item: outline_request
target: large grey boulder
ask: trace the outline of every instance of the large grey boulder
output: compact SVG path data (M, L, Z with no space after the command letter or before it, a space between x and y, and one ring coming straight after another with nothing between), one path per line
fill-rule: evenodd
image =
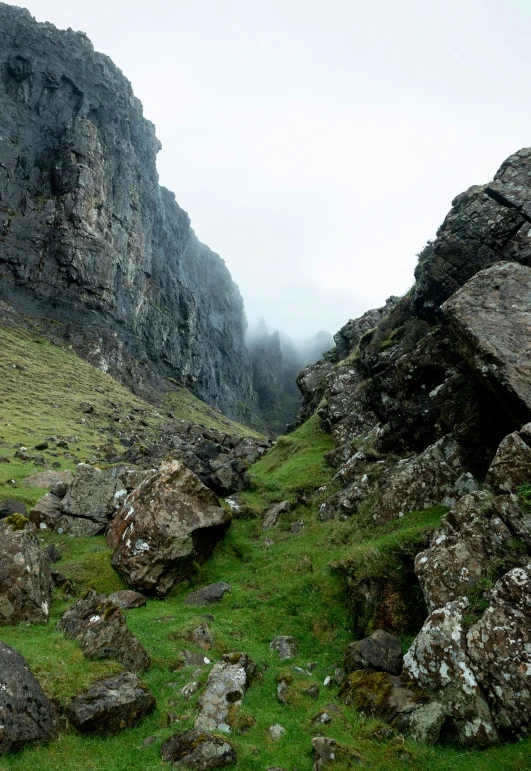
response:
M522 424L531 419L531 360L528 353L531 343L531 327L529 323L529 298L531 291L531 268L514 262L497 263L476 274L442 306L442 310L459 342L461 352L478 377L494 392L515 420Z
M236 751L230 742L203 730L193 730L174 735L164 742L161 748L162 758L176 767L183 767L199 771L208 771L214 769L223 768L236 762Z
M58 738L58 721L55 707L46 696L37 680L30 671L26 661L21 654L0 641L0 755L19 750L34 741L45 741Z
M404 657L404 675L445 708L459 740L462 744L470 746L485 746L498 741L498 732L484 692L476 676L468 650L464 616L469 604L467 598L462 598L434 611L427 619L421 631Z
M350 643L346 651L344 661L344 668L346 672L352 672L360 669L371 668L377 671L387 672L394 675L400 675L403 663L402 645L399 639L383 630L378 629L367 638Z
M24 623L38 624L47 623L49 616L53 586L48 559L41 548L33 526L25 518L15 519L21 515L15 514L11 525L11 517L0 521L0 626Z
M124 504L111 523L107 535L107 542L113 551L112 564L124 577L130 586L146 593L164 597L171 589L174 584L190 576L194 561L202 562L211 554L216 544L224 535L231 520L231 513L221 506L216 495L203 484L195 474L177 460L163 465L160 469L147 476L144 480L125 500Z
M209 675L206 688L199 700L200 713L195 722L195 728L202 730L230 730L230 710L240 706L254 674L255 665L245 653L232 653L223 655L223 659L215 664Z
M84 655L90 659L114 658L128 670L134 672L150 667L150 660L148 654L129 630L122 610L111 602L103 595L98 595L95 591L91 590L64 613L57 625L58 630L80 643Z
M85 692L74 698L66 708L66 715L71 724L79 731L86 734L98 733L105 734L116 734L139 723L142 718L154 710L156 706L155 699L148 689L134 673L125 672L115 677L107 678L95 683Z

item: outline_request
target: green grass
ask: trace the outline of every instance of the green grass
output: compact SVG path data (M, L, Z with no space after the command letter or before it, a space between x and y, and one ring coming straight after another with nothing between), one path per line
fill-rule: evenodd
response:
M26 331L0 326L0 456L9 458L11 463L0 463L0 500L9 497L31 505L48 490L24 487L23 478L43 470L31 461L21 461L15 458L14 444L24 444L31 455L39 454L33 448L50 436L77 438L69 443L68 450L57 448L51 442L49 450L40 453L50 464L55 463L59 469L75 469L77 462L101 462L102 454L98 448L111 440L119 450L124 448L111 432L116 424L125 432L132 434L139 431L151 441L156 441L162 425L169 423L168 411L172 411L176 418L190 420L205 426L241 436L260 436L252 430L228 419L216 410L197 399L184 388L174 386L160 397L160 404L155 406L135 396L126 388L73 353ZM92 414L81 413L80 404L88 401L95 406ZM122 420L117 424L110 418L110 414L119 414ZM148 426L140 425L142 419Z
M238 752L237 770L263 771L272 765L311 771L313 762L311 740L318 733L332 737L358 753L364 762L360 767L380 771L518 771L529 769L530 740L477 753L446 745L431 749L396 736L384 742L373 737L380 724L339 703L336 686L326 689L322 681L341 663L346 646L354 637L348 587L344 576L396 580L397 555L413 553L427 533L439 524L442 508L413 512L377 530L364 515L345 522L320 522L317 515L318 499L296 507L277 527L263 531L261 519L235 519L225 539L190 581L175 588L165 600L149 599L145 607L126 612L129 626L151 656L153 666L142 676L157 699L157 709L137 727L110 738L87 738L66 727L56 741L0 758L0 771L161 771L170 768L160 758L160 743L174 733L192 728L198 712L198 693L189 703L180 696L179 689L194 678L204 686L210 667L203 668L197 679L193 667L183 667L181 649L201 652L189 639L190 631L211 612L215 620L208 622L215 639L208 656L215 662L224 652L245 651L257 663L257 674L238 717L239 725L253 723L247 732L233 731L230 738ZM78 645L54 630L59 617L72 602L56 591L49 625L40 627L1 627L0 639L23 653L48 694L61 706L96 680L120 671L116 662L95 662L84 659ZM333 445L314 418L288 437L282 437L273 450L251 468L255 488L243 495L259 514L274 498L296 500L319 485L330 485L333 472L324 461L324 455ZM90 588L109 593L123 587L122 580L110 565L110 554L103 537L81 538L45 533L42 543L55 542L64 554L57 567L75 582L79 594ZM183 605L183 599L190 590L221 579L233 586L220 605L201 609ZM277 634L295 635L301 649L297 659L282 663L268 645ZM312 726L311 720L332 702L341 710L328 726ZM290 675L289 705L281 705L276 698L277 680L286 673ZM278 722L287 729L281 741L271 742L268 727ZM312 677L295 673L293 665L306 669L308 662L317 662ZM319 699L313 701L304 691L311 682L320 685ZM304 528L298 536L289 532L290 521L304 519ZM154 734L158 742L143 748L142 740ZM347 761L339 761L332 767L338 771L349 769ZM177 719L170 725L169 714Z

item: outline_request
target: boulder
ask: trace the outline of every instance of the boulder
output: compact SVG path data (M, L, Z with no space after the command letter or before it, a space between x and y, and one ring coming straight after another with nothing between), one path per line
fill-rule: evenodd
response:
M279 517L280 517L284 514L290 513L292 509L292 504L288 501L282 501L274 504L267 509L264 515L263 522L263 528L267 529L277 525Z
M424 740L432 744L437 741L446 717L446 708L440 703L430 703L426 693L411 683L405 684L400 678L385 672L379 672L369 669L357 670L349 675L339 692L339 697L346 705L356 707L361 713L388 723L394 728L416 739L422 735Z
M384 524L413 510L423 509L449 501L453 502L458 498L456 484L464 470L461 464L458 445L451 436L445 436L419 454L410 459L401 460L388 472L382 475L378 484L378 498L373 510L373 518L376 524Z
M115 605L122 609L132 609L145 606L146 604L146 598L140 593L130 590L121 590L108 595L108 600Z
M110 519L125 497L128 491L125 485L124 476L126 470L122 468L113 468L103 471L98 468L87 464L81 463L77 466L75 478L60 503L61 513L70 517L89 521L84 524L87 530L87 535L95 533L89 531L101 532L107 525ZM63 532L71 532L68 528ZM76 527L75 521L71 526Z
M195 722L195 728L202 730L213 730L218 729L230 730L231 718L231 711L241 705L246 691L250 684L255 670L255 665L245 653L232 653L223 655L223 659L215 664L208 677L206 688L199 700L200 713Z
M400 675L403 663L403 658L401 642L398 638L382 630L376 630L370 637L350 643L346 651L344 661L344 668L346 672L351 672L369 667L377 671L387 672L394 675Z
M22 515L27 517L28 513L25 504L15 500L11 499L6 499L0 502L0 519L2 519L16 513L22 514Z
M520 432L515 432L505 437L500 444L488 470L485 481L488 486L497 494L501 494L515 492L519 486L527 482L531 482L531 448L524 438L531 442L531 424L527 424Z
M280 660L284 660L296 657L299 651L298 641L293 636L276 636L270 644L270 649L273 650L278 651Z
M190 593L184 599L184 604L189 605L203 606L213 604L218 604L226 593L231 591L231 585L225 582L217 582Z
M176 583L189 577L194 563L204 561L212 552L216 544L224 535L231 519L231 513L220 506L218 498L188 469L179 461L163 464L159 470L151 474L129 495L110 525L107 535L107 542L113 551L112 564L124 577L131 586L142 590L146 593L164 597Z
M55 707L46 696L37 680L30 671L27 663L21 654L12 648L0 642L0 756L18 750L35 741L47 741L58 737L58 721Z
M460 351L477 376L494 392L511 415L520 425L531 419L531 363L528 353L531 342L531 329L529 323L529 297L531 289L531 268L514 262L500 262L477 273L442 305L442 311L458 340Z
M444 706L459 741L466 746L485 746L498 741L498 733L484 692L476 677L468 651L464 618L469 603L465 597L436 610L428 617L421 631L404 657L404 677L408 678L435 700Z
M40 488L52 488L59 484L64 484L68 485L73 481L74 477L73 473L69 470L64 471L43 471L24 478L24 484L28 486Z
M90 659L114 658L126 669L133 672L149 667L150 660L145 650L129 630L123 612L103 595L99 595L91 589L87 594L66 611L58 622L57 629L80 643L84 655Z
M162 744L161 750L162 758L177 767L183 766L198 771L206 771L221 768L235 763L237 758L235 749L227 740L202 730L191 730L179 734L175 734Z
M66 715L71 724L80 732L86 734L98 733L107 734L116 734L127 728L137 725L143 717L153 711L157 705L155 699L148 689L134 673L125 672L117 676L105 679L94 683L89 689L72 700L66 709Z
M0 539L2 546L0 550L0 626L15 625L22 623L41 624L48 621L52 595L52 581L48 559L41 548L33 526L19 513L0 521Z
M415 570L427 605L430 612L464 596L468 595L481 580L489 577L501 560L522 560L519 550L514 548L513 532L518 532L518 521L526 518L518 511L515 504L494 499L488 493L478 491L462 497L443 519L440 527L434 532L429 548L417 555L415 561ZM508 523L501 516L501 512Z
M495 725L503 738L513 740L522 739L531 735L531 724L529 718L531 711L531 563L524 568L514 568L499 580L490 594L489 606L482 616L467 632L467 646L470 663L478 683L486 696Z

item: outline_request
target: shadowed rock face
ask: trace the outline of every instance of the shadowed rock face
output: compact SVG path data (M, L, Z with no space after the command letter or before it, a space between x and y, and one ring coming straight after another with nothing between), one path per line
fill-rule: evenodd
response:
M26 660L14 649L0 642L0 756L8 752L17 750L34 741L44 741L57 738L58 732L58 722L55 708L45 695L36 679L29 670Z
M145 386L162 386L167 375L179 380L194 393L233 418L252 418L256 411L250 364L244 342L245 322L242 298L222 259L196 239L187 214L177 204L172 193L159 186L155 159L160 146L151 123L143 118L142 107L127 80L107 56L96 53L84 33L57 30L53 25L36 23L27 11L0 3L2 47L0 54L0 269L3 279L0 294L22 312L65 322L64 335L86 359L141 393Z

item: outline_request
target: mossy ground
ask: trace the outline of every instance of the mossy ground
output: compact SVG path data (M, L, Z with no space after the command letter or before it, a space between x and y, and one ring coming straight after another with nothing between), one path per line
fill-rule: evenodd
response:
M368 574L392 571L392 553L438 524L442 511L415 512L378 531L362 521L320 523L315 502L297 507L278 527L264 531L260 519L234 520L226 538L190 582L176 587L164 601L150 599L145 607L126 612L130 628L151 655L153 665L142 677L157 698L157 710L137 727L110 738L86 738L69 728L62 730L59 740L0 758L0 771L162 771L168 767L160 757L160 743L174 733L191 728L197 715L197 696L186 702L178 690L193 678L205 683L210 667L203 668L197 679L194 667L185 667L180 653L183 648L201 652L189 639L190 631L211 612L215 621L207 621L216 640L207 654L214 662L225 652L246 651L258 665L258 673L238 715L232 715L235 728L230 738L238 752L237 768L243 771L263 771L272 765L308 771L312 768L311 738L319 733L330 736L359 754L365 767L380 771L519 771L530 768L531 741L475 752L444 746L430 748L396 737L379 741L372 738L379 725L338 702L338 687L324 688L323 681L341 661L347 644L353 638L343 579L330 565L344 565ZM112 661L86 661L78 645L54 630L60 616L72 602L56 592L48 626L0 627L0 639L22 653L48 693L61 706L97 679L116 673L121 668ZM326 466L323 456L332 443L314 418L292 435L282 438L268 455L251 468L255 488L243 496L258 512L273 500L288 498L295 502L320 485L330 486L333 470ZM110 566L110 554L103 537L83 538L45 534L43 543L54 541L64 554L57 567L75 582L80 593L91 587L106 594L123 587L123 582ZM49 422L51 394L24 417L22 405L15 409L16 393L9 396L10 418L2 425L10 443L25 441L30 428L38 441L44 433L72 433L72 416L79 416L74 404L66 407L71 417L54 430ZM188 591L218 580L230 581L232 590L219 605L205 608L185 606L182 601ZM268 645L276 634L293 634L299 641L300 655L292 661L281 662ZM341 710L327 726L311 726L312 719L332 702ZM276 698L278 678L289 674L289 705L281 705ZM267 730L274 723L281 723L287 730L282 740L273 743ZM79 445L89 451L93 437L84 426ZM320 685L319 699L313 700L304 691L312 682ZM305 526L299 535L289 532L289 523L302 518ZM311 676L295 672L293 665L306 669L308 661L318 664ZM339 759L332 768L342 771L352 767L347 759ZM154 734L159 742L143 748L142 740ZM19 478L37 469L21 465ZM75 400L89 397L78 390ZM57 412L54 424L63 419Z

